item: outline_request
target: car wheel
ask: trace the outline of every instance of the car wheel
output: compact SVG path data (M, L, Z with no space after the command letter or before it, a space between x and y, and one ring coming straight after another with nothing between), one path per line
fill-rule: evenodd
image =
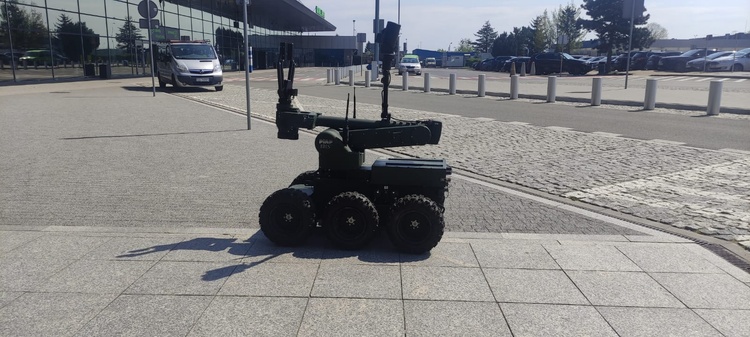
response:
M215 90L218 91L222 91L223 89L223 85L219 86L215 86Z
M158 83L159 83L159 87L163 89L164 88L166 87L166 82L164 82L164 81L159 73L157 73Z
M734 64L732 68L732 71L736 71L740 72L744 71L743 65L741 64Z

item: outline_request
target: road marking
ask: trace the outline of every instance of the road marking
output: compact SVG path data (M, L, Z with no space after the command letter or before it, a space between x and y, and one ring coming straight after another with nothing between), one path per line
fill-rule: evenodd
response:
M648 140L648 142L667 145L684 145L687 143L682 142L672 141L660 139L650 139L652 140Z
M474 119L474 120L487 122L491 121L495 121L495 119L484 117L477 117L472 119Z
M722 78L720 79L716 80L722 82L727 80L730 78Z
M522 125L527 126L525 125L530 125L530 123L524 122L514 121L510 121L512 122L506 122L507 124L518 125Z
M619 134L606 132L602 132L596 131L597 132L592 132L592 134L608 137L619 137L623 135Z
M681 77L665 77L667 78L663 78L659 79L660 82L664 82L669 81L676 79L683 78Z
M720 152L730 153L733 154L750 155L750 151L736 149L726 148L725 148L717 150Z
M697 82L701 82L708 81L714 79L713 77L709 77L707 78L703 78L696 81Z
M693 80L698 78L696 77L688 77L683 79L677 80L680 82L688 81Z
M736 83L740 83L745 81L748 79L738 79L738 80L734 82Z

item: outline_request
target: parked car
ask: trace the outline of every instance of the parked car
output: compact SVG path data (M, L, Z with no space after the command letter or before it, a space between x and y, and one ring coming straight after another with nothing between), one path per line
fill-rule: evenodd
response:
M687 62L694 59L701 58L707 55L719 51L714 49L693 49L677 56L662 57L659 61L657 70L668 71L673 71L682 72L687 70Z
M648 59L653 55L660 55L660 52L650 51L640 51L633 53L631 57L630 70L643 70L647 69L646 67Z
M404 73L413 73L416 75L421 75L422 71L420 61L417 55L405 55L399 63L398 68L398 75L402 75Z
M510 72L512 65L515 65L515 69L518 71L519 70L521 66L526 65L528 66L530 58L531 57L525 56L521 56L523 57L513 57L510 59L505 61L501 69L502 72Z
M691 71L704 71L704 63L715 59L720 57L729 56L733 55L736 52L732 51L721 51L719 52L713 53L703 58L698 58L687 62L687 69Z
M548 74L562 72L566 72L573 75L584 75L592 70L588 64L585 61L576 59L566 53L550 52L552 53L542 53L536 54L531 57L530 62L535 65L536 74Z
M514 57L512 56L496 56L494 59L493 66L492 64L492 69L488 69L497 72L501 71L502 68L505 62L506 61Z
M493 58L489 58L479 62L474 68L475 70L484 71L488 70L491 67L494 60Z
M437 66L437 63L436 58L432 57L428 57L426 58L425 59L424 64L426 68L433 68Z
M660 61L662 57L675 56L682 54L679 52L662 52L660 53L656 53L649 56L646 62L646 64L645 69L650 70L657 70L659 62Z
M598 64L601 63L605 63L606 61L606 56L596 56L590 58L586 60L586 64L590 66L592 70L594 70L598 69Z
M716 58L708 62L707 66L707 70L712 71L746 71L750 70L750 48L746 48L739 51L730 56L727 56Z
M56 66L68 62L68 58L56 51L44 50L30 50L25 52L23 56L19 58L19 61L23 63L25 60L28 65L32 65L36 64L41 65L51 65Z
M21 52L6 52L1 54L0 55L0 62L9 65L14 61L15 63L19 63L19 58L23 56L25 54Z

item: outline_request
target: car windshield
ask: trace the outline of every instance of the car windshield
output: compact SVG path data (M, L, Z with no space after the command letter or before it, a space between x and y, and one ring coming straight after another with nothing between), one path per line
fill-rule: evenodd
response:
M563 58L568 59L576 59L570 55L566 53L562 53Z
M734 57L738 58L747 57L745 56L750 55L750 49L746 49L748 50L742 50L734 54Z
M401 60L401 63L418 63L418 60L414 58L405 58Z
M172 55L177 59L212 59L216 57L212 47L208 45L180 45L178 46L172 46L171 51Z
M707 59L712 60L721 57L726 56L730 56L735 53L733 52L718 52L710 54L706 57Z

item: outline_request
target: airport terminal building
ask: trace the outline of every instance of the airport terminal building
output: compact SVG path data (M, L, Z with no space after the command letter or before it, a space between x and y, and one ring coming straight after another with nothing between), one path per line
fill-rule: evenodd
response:
M149 7L144 0L0 0L0 84L10 84L38 80L71 78L150 75L149 30L145 16L152 16L151 41L185 39L210 41L220 55L226 71L244 69L243 10L239 0L151 0ZM316 32L333 32L336 28L317 13L296 0L252 0L248 10L248 39L252 52L254 69L273 68L277 57L279 42L295 42L295 61L301 66L351 65L356 53L356 38L352 36L315 36ZM148 8L156 7L155 15L143 9L139 10L139 5Z

